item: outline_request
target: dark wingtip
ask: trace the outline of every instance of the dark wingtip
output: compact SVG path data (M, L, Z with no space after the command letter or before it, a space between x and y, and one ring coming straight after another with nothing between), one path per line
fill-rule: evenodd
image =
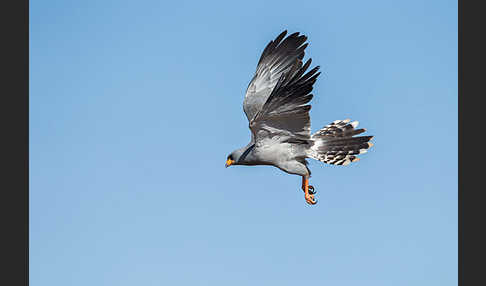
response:
M275 41L277 44L284 38L287 33L287 30L285 30L279 34L275 40Z
M299 32L295 32L290 35L288 36L291 37L298 37L299 36Z

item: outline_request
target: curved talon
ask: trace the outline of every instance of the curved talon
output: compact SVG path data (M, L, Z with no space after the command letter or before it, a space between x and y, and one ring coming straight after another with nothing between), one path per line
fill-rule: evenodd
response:
M313 186L309 185L308 188L308 190L309 194L313 195L317 194L317 190L316 192L315 189Z

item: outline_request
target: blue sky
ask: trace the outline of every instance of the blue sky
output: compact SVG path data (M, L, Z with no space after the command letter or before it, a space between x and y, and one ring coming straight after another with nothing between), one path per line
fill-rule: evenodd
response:
M280 285L422 285L457 286L457 1L240 1L231 3L227 1L45 1L30 1L30 285ZM343 168L310 160L311 182L319 193L317 206L306 206L300 186L300 178L271 167L223 167L227 154L248 143L250 135L242 108L243 95L264 46L285 29L307 35L310 44L305 53L323 71L315 85L311 112L312 132L337 119L354 119L374 137L375 146L357 162Z

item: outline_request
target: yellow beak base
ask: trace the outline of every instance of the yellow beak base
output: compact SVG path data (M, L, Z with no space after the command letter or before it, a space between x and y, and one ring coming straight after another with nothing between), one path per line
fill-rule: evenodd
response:
M226 168L232 165L234 165L232 164L236 161L229 159L227 159L225 166Z

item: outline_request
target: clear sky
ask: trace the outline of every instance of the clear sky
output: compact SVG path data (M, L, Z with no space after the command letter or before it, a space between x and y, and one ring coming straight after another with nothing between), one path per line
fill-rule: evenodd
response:
M192 1L38 1L30 1L30 282L32 286L141 285L292 285L457 286L457 1ZM305 58L313 57L313 65L320 65L322 74L314 86L311 115L313 132L336 119L357 119L376 145L356 163L346 166L331 166L311 160L312 182L318 192L318 205L306 206L299 178L269 166L224 168L225 158L231 151L247 144L251 136L242 107L243 95L265 45L285 29L307 35L310 43Z

